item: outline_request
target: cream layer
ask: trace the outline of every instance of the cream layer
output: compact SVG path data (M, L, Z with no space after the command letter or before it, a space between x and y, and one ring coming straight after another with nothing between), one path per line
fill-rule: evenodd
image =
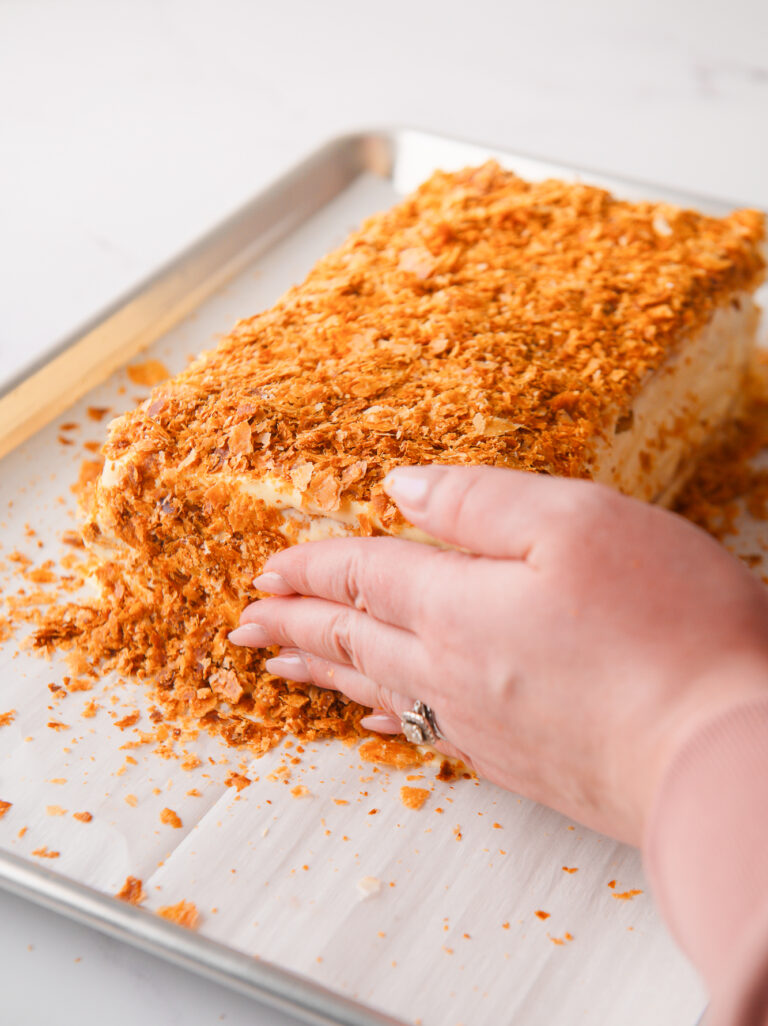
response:
M749 293L734 294L728 304L718 307L704 327L688 340L649 377L634 403L629 417L617 417L612 431L596 445L593 478L639 499L669 504L694 467L696 454L705 440L734 413L743 395L743 381L754 356L759 309Z

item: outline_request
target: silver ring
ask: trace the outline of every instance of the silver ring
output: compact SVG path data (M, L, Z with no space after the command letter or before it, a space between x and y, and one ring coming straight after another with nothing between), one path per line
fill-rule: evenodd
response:
M438 740L445 740L444 736L438 728L433 711L424 702L416 701L411 710L405 711L401 716L402 731L408 741L414 744L433 744Z

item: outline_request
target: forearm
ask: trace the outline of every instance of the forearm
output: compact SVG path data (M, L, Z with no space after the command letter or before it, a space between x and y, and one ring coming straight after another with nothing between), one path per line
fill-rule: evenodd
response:
M768 697L733 706L697 728L674 757L664 777L650 819L644 847L649 874L658 903L678 941L704 975L712 997L707 1026L768 1026Z

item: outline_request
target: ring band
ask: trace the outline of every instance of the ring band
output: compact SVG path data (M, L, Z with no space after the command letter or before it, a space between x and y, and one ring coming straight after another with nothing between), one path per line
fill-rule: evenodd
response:
M408 741L414 744L433 744L437 741L445 739L437 725L434 714L430 707L421 701L416 701L411 709L401 714L401 723L402 731Z

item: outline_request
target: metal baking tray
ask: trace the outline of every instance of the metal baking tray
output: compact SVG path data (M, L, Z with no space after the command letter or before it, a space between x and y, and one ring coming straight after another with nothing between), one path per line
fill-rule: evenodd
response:
M360 132L332 140L126 296L0 387L0 456L14 450L143 349L156 342L252 264L365 176L374 176L399 195L408 192L437 168L454 169L493 157L531 180L552 177L596 183L626 198L653 198L720 214L732 208L728 204L419 131L407 130ZM293 1014L309 1023L394 1024L403 1020L380 1012L300 974L252 957L225 944L185 930L7 850L0 850L0 887ZM691 997L686 1007L698 1009L686 1019L693 1023L702 1007ZM339 242L353 225L340 224Z

